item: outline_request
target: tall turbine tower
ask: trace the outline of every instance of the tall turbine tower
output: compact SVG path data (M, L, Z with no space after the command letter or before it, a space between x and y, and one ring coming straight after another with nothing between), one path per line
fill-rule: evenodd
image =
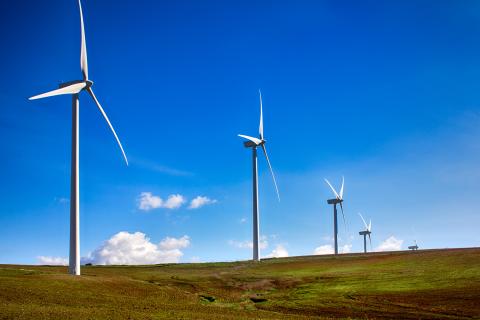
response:
M263 122L262 99L261 93L259 90L260 100L260 115L259 134L259 138L243 135L237 135L248 140L243 143L246 148L252 148L253 186L253 261L260 261L259 244L259 215L258 192L258 177L257 154L257 147L261 147L267 161L273 180L278 199L280 202L280 197L274 173L268 157L265 145L266 141L263 134Z
M84 90L87 91L94 101L110 128L119 146L127 165L128 161L120 141L104 110L98 101L92 89L93 82L89 80L88 73L87 53L83 17L81 4L79 0L81 35L81 41L80 64L83 76L83 80L76 80L60 84L58 89L29 98L29 100L33 100L52 96L68 94L72 94L72 141L71 174L70 211L70 238L69 271L71 275L80 275L80 253L79 230L79 135L79 93Z
M335 255L339 254L338 253L338 233L337 212L337 204L341 205L340 206L343 218L344 224L345 226L345 218L343 209L343 205L344 181L344 177L342 177L342 183L341 188L339 194L331 184L326 178L325 181L329 186L333 192L333 193L335 197L336 198L327 200L327 204L332 204L334 209L334 245Z
M371 226L372 226L371 221L370 219L368 226L360 212L359 214L364 224L365 228L365 230L359 232L359 235L363 235L364 241L364 253L366 253L367 252L366 237L368 235L370 243L371 248L372 247L371 242Z

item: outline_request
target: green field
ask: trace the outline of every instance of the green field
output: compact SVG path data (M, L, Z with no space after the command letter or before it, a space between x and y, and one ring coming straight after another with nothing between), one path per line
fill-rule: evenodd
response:
M0 265L0 319L330 319L337 318L367 319L380 318L403 319L464 319L480 318L480 248L467 249L433 250L406 252L341 255L337 257L331 256L312 256L264 260L258 263L247 262L182 264L143 266L83 266L81 277L73 277L67 274L67 267Z

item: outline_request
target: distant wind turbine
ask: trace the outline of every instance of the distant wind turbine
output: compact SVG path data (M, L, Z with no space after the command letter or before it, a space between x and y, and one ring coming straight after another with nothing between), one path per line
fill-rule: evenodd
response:
M272 176L275 188L278 199L280 202L280 197L274 173L268 157L265 145L266 141L264 138L263 129L263 121L262 98L261 93L259 90L260 100L260 113L259 134L259 138L239 134L239 136L248 140L243 143L246 148L252 148L253 183L253 261L260 261L259 244L259 215L258 192L258 176L257 153L257 147L261 147L265 156L268 165Z
M128 161L120 141L104 110L97 99L92 89L93 82L89 79L88 72L87 53L84 26L82 9L80 0L78 1L80 13L81 39L80 65L83 76L83 80L76 80L64 83L59 85L60 88L52 91L31 97L29 100L39 99L59 95L72 94L72 146L71 169L70 217L70 238L69 271L71 275L80 275L80 253L79 230L79 93L84 90L87 91L94 101L110 128L119 146L127 165Z
M359 215L361 218L364 224L365 228L365 230L359 232L359 235L363 235L364 239L364 253L366 253L367 252L366 237L368 235L370 243L371 248L372 247L371 240L371 231L372 223L370 219L368 226L366 223L366 222L360 212Z
M411 246L408 246L408 249L413 250L413 251L418 250L419 247L418 246L416 240L414 240L415 245Z
M336 198L327 200L327 204L332 204L334 208L334 245L335 255L339 254L338 253L338 233L337 212L337 204L339 204L341 209L344 225L346 226L344 213L343 209L343 205L344 181L344 177L342 177L342 183L339 194L327 179L325 179L325 181L331 189L332 190L335 197Z

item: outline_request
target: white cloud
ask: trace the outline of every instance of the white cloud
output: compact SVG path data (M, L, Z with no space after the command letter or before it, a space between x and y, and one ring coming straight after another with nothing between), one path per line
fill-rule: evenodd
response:
M147 264L170 263L177 263L184 254L180 249L190 246L190 240L188 236L184 236L178 239L168 237L164 239L157 245L151 242L149 238L144 233L138 232L133 233L123 232L119 232L106 241L91 253L88 257L82 259L84 263L88 262L100 265L132 265Z
M379 245L376 249L376 251L392 251L401 250L402 244L403 244L403 240L397 239L393 236L391 236L388 238Z
M139 202L138 208L141 210L149 211L149 210L161 207L163 202L161 198L157 196L153 196L151 192L142 192L139 197L138 203Z
M253 242L251 241L242 241L230 240L228 243L232 246L242 249L252 249L253 247ZM266 249L268 246L267 236L261 236L259 245L260 249Z
M315 255L321 255L334 254L334 249L333 245L327 244L326 245L322 245L316 248L315 249L313 253ZM342 253L350 253L352 248L352 245L350 244L346 244L339 248L339 252Z
M341 248L341 253L350 253L351 251L352 245L350 244L346 244L342 247Z
M43 265L68 265L68 259L63 257L59 257L41 256L37 256L38 264Z
M265 258L273 258L284 257L288 257L289 255L288 251L287 251L283 245L277 245L275 249L269 254L264 257Z
M314 254L317 255L321 255L332 254L334 253L334 249L332 245L328 244L326 245L322 245L316 248L315 247Z
M181 195L179 194L175 194L177 195L170 195L167 200L164 204L163 207L170 209L174 209L178 208L186 202L185 198Z
M242 224L247 222L247 219L244 217L240 219L240 223L242 223Z
M190 240L188 236L183 236L183 237L176 239L178 238L167 237L160 242L159 244L159 248L163 250L170 250L184 248L188 247L190 244Z
M212 204L217 203L217 200L208 198L209 197L203 196L197 196L197 197L192 200L191 200L190 204L188 208L191 209L195 209L199 208L203 206Z
M138 209L142 210L147 211L158 208L162 208L173 209L179 208L186 200L182 195L178 194L174 195L170 195L166 201L159 197L154 195L150 192L142 192L138 198Z

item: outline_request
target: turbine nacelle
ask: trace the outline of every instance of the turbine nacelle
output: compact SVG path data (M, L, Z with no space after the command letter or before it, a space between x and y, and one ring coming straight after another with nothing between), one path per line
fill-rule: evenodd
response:
M343 202L343 199L335 198L333 199L328 199L327 202L329 204L339 204Z
M261 141L257 143L253 141L249 140L248 140L244 142L244 147L249 148L261 146L265 144L266 142L266 140L259 140Z
M91 87L93 85L93 81L89 80L72 80L74 81L70 81L59 84L59 88L64 88L68 87L72 85L78 84L85 83L85 87L82 89L87 89Z

